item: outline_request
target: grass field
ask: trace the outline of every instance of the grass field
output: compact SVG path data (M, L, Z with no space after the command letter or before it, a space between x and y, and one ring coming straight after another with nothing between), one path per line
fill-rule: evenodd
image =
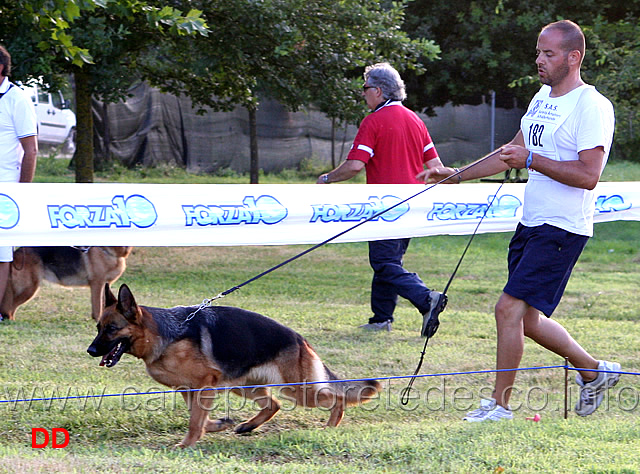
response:
M417 364L424 341L419 335L421 316L405 301L400 302L391 333L364 333L356 327L368 319L370 271L366 243L329 244L222 299L219 304L238 306L267 314L304 335L331 369L346 378L379 378L385 387L381 397L368 405L348 410L338 429L322 429L328 412L318 409L294 409L288 402L273 420L251 434L240 436L227 432L206 435L192 450L171 450L187 430L188 416L181 396L166 391L146 375L143 363L126 354L112 370L100 366L85 351L95 335L87 290L44 286L37 297L19 310L16 321L0 324L0 472L470 472L640 472L640 377L625 374L596 413L583 419L570 412L564 420L564 370L557 367L519 372L513 401L514 421L465 425L460 418L492 389L493 373L464 373L493 369L495 362L495 329L492 309L506 279L506 250L510 233L478 235L448 293L450 300L439 331L429 344L421 374L450 374L417 379L408 405L401 404L401 393ZM640 272L639 221L599 224L575 270L555 317L595 356L621 362L624 371L639 373ZM199 303L306 249L306 245L277 247L135 248L120 282L129 284L141 305L164 306ZM405 260L407 269L417 272L434 289L443 289L468 237L439 236L413 239ZM71 440L65 449L31 449L31 431L35 427L67 429ZM252 406L220 393L213 416L229 415L240 422L254 412ZM527 341L522 367L562 366L565 361ZM640 166L623 163L607 166L605 180L640 180ZM168 172L136 179L147 182L186 182L188 178ZM579 395L570 370L570 410ZM101 176L103 180L133 181L137 178L124 171L125 177ZM37 179L50 181L46 173L46 164ZM313 182L310 173L295 182ZM265 175L264 182L283 180ZM541 422L528 421L538 412Z

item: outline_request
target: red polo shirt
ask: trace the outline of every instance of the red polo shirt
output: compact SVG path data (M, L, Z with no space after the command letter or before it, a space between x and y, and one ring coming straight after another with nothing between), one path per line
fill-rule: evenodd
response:
M414 112L403 106L401 102L397 101L383 106L370 114L362 121L347 158L359 160L365 163L367 184L424 184L414 177L424 169L424 163L439 157L425 124Z

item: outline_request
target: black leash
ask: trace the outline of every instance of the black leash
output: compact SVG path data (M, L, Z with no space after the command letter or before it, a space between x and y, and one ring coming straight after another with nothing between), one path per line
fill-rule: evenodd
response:
M382 210L339 233L272 267L234 287L228 289L209 299L205 299L195 311L188 316L185 322L191 319L203 308L210 305L214 301L223 297L270 273L307 254L320 247L325 245L347 233L395 208L441 184L450 179L460 175L460 174L499 153L502 149L497 149L464 168L457 171L451 175L435 183L399 202L387 208Z
M413 384L416 378L419 373L424 360L427 346L430 339L435 333L439 325L438 314L444 310L444 305L441 310L434 315L434 321L428 321L433 326L422 333L425 338L425 343L416 369L408 384L401 393L401 403L406 406L409 401L409 395ZM505 182L508 181L511 170L510 168L505 174L505 176L487 208L481 217L474 231L469 239L465 248L458 261L456 266L447 283L442 293L445 298L448 290L481 224L484 218L493 204Z

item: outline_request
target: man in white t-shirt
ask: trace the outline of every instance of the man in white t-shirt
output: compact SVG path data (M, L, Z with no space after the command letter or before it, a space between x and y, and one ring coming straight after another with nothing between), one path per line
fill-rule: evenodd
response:
M35 171L38 147L37 140L37 121L34 105L28 96L17 86L9 81L11 70L11 56L4 47L0 45L0 182L32 182ZM0 303L4 295L9 276L10 266L13 259L13 247L0 247ZM0 312L0 321L5 318Z
M607 161L614 133L614 112L611 103L593 88L582 81L580 71L585 52L585 40L580 26L565 19L545 26L538 37L536 62L542 87L532 100L514 139L489 158L480 160L450 180L454 183L497 174L511 168L529 168L529 177L525 192L522 218L510 243L508 259L509 277L495 309L497 332L497 369L495 386L491 399L481 401L480 408L469 412L464 419L468 421L511 419L513 415L508 403L515 378L523 353L525 336L568 360L577 370L576 382L581 386L580 398L574 410L582 417L593 413L599 406L607 389L615 385L619 379L620 364L595 359L574 340L565 328L550 318L561 298L572 270L593 231L593 215L595 211L595 187ZM419 176L427 182L436 182L456 173L451 167L423 171Z

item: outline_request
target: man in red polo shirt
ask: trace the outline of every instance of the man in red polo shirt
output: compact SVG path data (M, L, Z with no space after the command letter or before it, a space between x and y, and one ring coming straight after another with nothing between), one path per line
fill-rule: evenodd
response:
M350 179L364 168L368 184L424 184L415 177L425 168L443 167L425 124L415 113L401 104L406 97L404 83L396 69L387 63L380 63L366 68L364 75L363 95L371 112L362 122L346 160L333 170L319 177L317 183L326 184ZM423 334L432 336L437 328L437 317L446 304L446 296L436 291L430 291L417 274L406 271L402 265L403 257L410 242L409 238L369 241L369 259L374 272L371 290L371 307L373 314L368 323L361 326L366 329L390 331L398 295L409 300L423 315Z

